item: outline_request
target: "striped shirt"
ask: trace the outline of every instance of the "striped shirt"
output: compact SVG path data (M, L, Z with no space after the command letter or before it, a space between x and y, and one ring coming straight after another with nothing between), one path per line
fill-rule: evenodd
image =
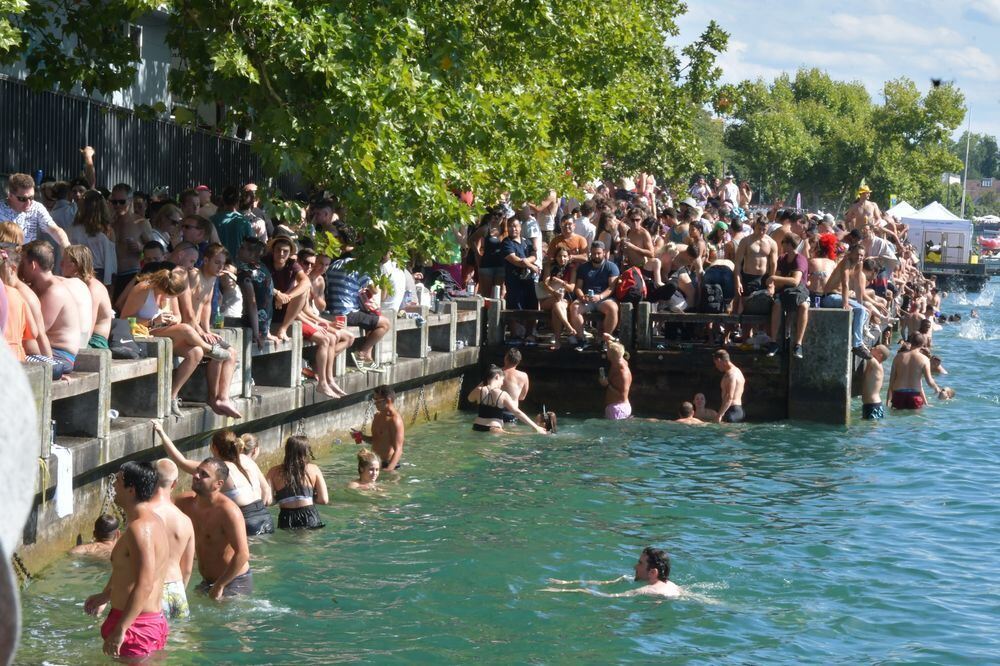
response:
M13 221L24 231L24 243L28 243L39 238L41 232L57 226L44 205L37 201L32 201L25 212L19 213L13 210L7 201L1 201L0 206L0 221Z
M346 270L347 265L353 260L350 256L333 261L326 274L326 298L327 310L334 315L345 315L360 310L361 306L359 292L371 283L370 277L351 271Z

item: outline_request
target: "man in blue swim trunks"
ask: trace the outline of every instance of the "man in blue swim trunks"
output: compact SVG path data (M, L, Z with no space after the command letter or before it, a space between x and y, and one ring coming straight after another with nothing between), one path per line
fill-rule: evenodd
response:
M717 422L734 423L740 423L746 418L742 406L742 397L745 386L745 378L740 369L732 363L727 351L720 349L713 354L713 361L716 369L724 374L721 383L722 403L718 411Z
M58 379L72 372L81 344L81 328L79 320L79 311L71 293L62 283L61 279L52 274L55 259L53 249L47 241L37 240L23 245L22 256L17 275L35 292L39 299L47 337L52 348L53 368L53 378Z
M878 345L870 350L871 357L865 361L862 389L862 418L868 420L876 420L884 418L885 414L881 396L884 374L883 362L889 357L889 349L884 345Z

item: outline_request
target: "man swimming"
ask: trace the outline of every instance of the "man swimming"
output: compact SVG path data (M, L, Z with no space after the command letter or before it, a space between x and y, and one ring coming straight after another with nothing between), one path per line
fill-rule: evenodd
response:
M606 593L586 588L546 588L541 591L558 592L583 592L602 597L628 597L648 595L676 598L683 594L683 590L669 579L671 565L669 556L663 549L656 549L650 546L643 550L635 566L634 581L644 583L642 587L619 593ZM606 585L629 580L627 575L608 581L567 581L549 578L550 583L565 585L572 584L595 585Z
M102 514L95 522L93 532L94 541L90 543L76 546L69 551L72 556L85 556L103 559L109 559L115 544L119 536L119 520L111 514Z
M689 425L702 425L706 422L695 416L695 406L691 403L686 401L681 404L679 411L679 418L675 419L674 422Z

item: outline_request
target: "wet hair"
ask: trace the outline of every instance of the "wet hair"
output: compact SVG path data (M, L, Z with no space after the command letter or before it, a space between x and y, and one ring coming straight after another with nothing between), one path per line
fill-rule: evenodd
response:
M78 277L88 284L94 276L93 256L90 248L84 245L71 245L64 249L64 256L71 261L77 269Z
M648 566L658 571L658 579L663 582L668 582L671 567L669 556L664 550L651 547L646 547L641 553L646 556Z
M308 438L303 435L293 435L286 439L284 457L282 464L282 470L285 482L294 493L300 495L304 494L309 485L306 470L307 466L314 458Z
M932 323L930 319L925 319L920 322L919 327L919 333L924 334L931 331L932 327Z
M485 383L488 383L494 380L503 376L503 372L502 369L494 365L491 365L485 374Z
M217 457L212 456L203 460L202 464L208 464L214 468L215 476L224 483L229 479L230 473L229 468L225 461Z
M119 529L119 522L117 518L110 514L102 514L99 518L95 520L93 531L94 537L99 541L108 541L113 534Z
M211 447L218 457L227 462L233 463L252 485L251 477L243 467L239 459L242 446L242 442L232 430L222 430L217 432L212 436Z
M170 296L176 296L184 292L188 287L188 283L186 275L166 269L162 269L139 277L139 283L148 285L154 289L161 291Z
M511 348L507 350L505 355L505 359L515 365L519 364L522 359L522 354L517 348Z
M728 351L721 349L713 352L713 359L718 361L729 362L730 358Z
M359 476L363 471L365 469L381 469L381 458L374 452L369 449L363 448L358 451L357 456L358 470Z
M36 240L24 245L22 249L23 259L36 261L42 270L48 272L52 270L54 265L54 252L51 245L47 241L41 240Z
M694 407L692 403L686 401L681 403L679 410L680 416L684 418L691 417L694 413Z
M907 351L917 350L925 346L926 342L926 336L918 332L911 332L904 343Z
M120 469L123 487L132 488L135 492L137 501L142 502L148 501L154 493L158 482L158 473L152 463L131 461L123 464Z
M394 402L396 398L396 394L391 386L384 384L376 387L373 391L373 396L378 396L386 400Z

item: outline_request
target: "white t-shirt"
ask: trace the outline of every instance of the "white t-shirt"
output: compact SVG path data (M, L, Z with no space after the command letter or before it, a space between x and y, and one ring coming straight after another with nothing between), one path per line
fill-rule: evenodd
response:
M398 311L403 302L404 296L406 289L406 272L397 266L391 261L387 261L381 265L381 272L388 277L390 287L382 292L380 305L382 310L391 310Z
M575 221L575 233L585 238L587 241L588 248L594 241L596 233L596 229L595 225L591 223L588 217L582 216Z
M735 204L738 202L739 190L738 186L734 182L729 182L724 186L724 190L725 200L731 201Z
M541 266L542 257L541 246L541 231L538 223L534 217L530 217L522 223L522 237L531 241L534 248L535 248L536 264Z

